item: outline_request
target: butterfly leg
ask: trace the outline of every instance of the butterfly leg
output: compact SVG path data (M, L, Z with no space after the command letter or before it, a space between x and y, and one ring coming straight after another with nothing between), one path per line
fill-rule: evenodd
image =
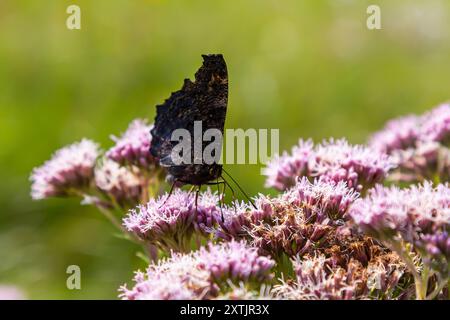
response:
M216 183L211 183L217 185L218 194L219 198L219 204L221 216L221 220L223 224L224 223L223 208L225 202L225 198L224 198L226 186L225 182L217 180ZM224 186L222 194L221 195L220 185L222 185Z
M232 198L234 203L236 200L236 196L234 190L231 186L222 175L221 177L223 180L225 188L227 186L228 186L232 193ZM224 187L224 191L225 193L225 189Z
M172 184L169 192L167 197L164 201L159 208L160 208L165 205L168 200L172 194L176 183L177 183L177 180L175 180Z
M221 196L220 189L220 184L221 184L217 179L217 185L219 200L219 204L221 216L221 220L223 224L224 222L223 209L224 201L225 185L224 186L224 190L222 195ZM224 184L223 181L222 183Z
M198 213L198 197L200 192L201 186L202 185L199 185L196 191L195 196L195 210L197 216Z
M221 181L217 180L216 182L209 182L204 184L207 185L216 185L217 187L219 199L219 204L221 215L222 222L224 222L223 209L222 209L225 203L224 195L225 193L226 185L225 181ZM223 191L221 194L220 185L223 185L224 187Z

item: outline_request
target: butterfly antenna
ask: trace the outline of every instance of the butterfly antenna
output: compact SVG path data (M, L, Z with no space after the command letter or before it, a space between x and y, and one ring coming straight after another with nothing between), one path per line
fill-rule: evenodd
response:
M188 194L189 195L192 193L196 186L194 185L189 189Z
M237 182L226 170L222 168L223 172L228 176L239 189L243 194L256 210L257 210L257 208L253 201L250 198Z
M236 202L236 197L235 192L231 185L228 182L222 175L221 177L223 180L225 188L227 185L230 189L232 194L232 199L233 203Z

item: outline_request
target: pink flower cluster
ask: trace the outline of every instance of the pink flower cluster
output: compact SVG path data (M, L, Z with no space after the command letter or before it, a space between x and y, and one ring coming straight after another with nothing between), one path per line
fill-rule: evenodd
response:
M149 152L151 143L151 136L150 131L152 126L147 124L147 120L135 119L129 126L125 133L119 138L112 136L112 140L117 144L107 151L106 156L112 160L122 165L132 165L143 168L148 169L153 166L156 166L156 162Z
M141 200L143 190L142 181L140 180L139 173L134 169L121 166L118 163L108 159L105 159L102 164L95 169L95 183L100 190L114 198L115 202L119 204L122 207L132 207Z
M185 251L189 251L192 236L195 231L202 231L208 226L212 225L218 215L217 210L218 196L210 192L202 193L195 203L195 193L190 193L177 189L171 195L167 194L155 199L151 199L147 204L139 206L135 209L130 210L129 214L124 219L124 225L126 229L134 233L140 238L167 250Z
M138 119L133 121L126 132L120 139L114 138L116 145L107 152L105 157L103 157L98 145L91 140L85 139L56 151L52 158L39 167L34 169L30 178L32 182L31 193L32 198L37 200L51 197L72 196L83 197L83 204L93 204L103 209L111 209L117 206L121 209L127 209L136 205L148 198L150 184L156 186L162 178L161 170L157 167L149 151L151 141L150 134L151 125L147 125L147 121Z
M223 283L230 279L233 282L243 281L248 282L252 281L263 282L270 280L270 271L275 264L273 260L264 256L259 255L256 248L250 247L243 242L230 241L219 246L211 244L207 247L202 247L197 254L200 269L204 269L209 271L211 276L215 282Z
M283 198L292 204L303 208L303 213L308 220L315 215L318 220L322 221L327 218L335 220L344 218L351 204L359 197L359 193L347 187L347 183L343 181L333 182L325 182L321 180L317 180L312 183L305 177L299 179L295 186L288 190L283 196Z
M428 179L435 180L436 176L442 181L447 181L450 177L450 152L449 148L450 138L450 104L443 104L428 112L420 116L410 115L389 121L383 129L372 136L369 141L369 145L377 150L391 155L398 168L391 176L392 180L412 182L417 181L421 182Z
M121 299L250 299L261 298L294 299L441 299L448 296L450 272L450 188L447 183L450 177L450 106L445 104L421 116L408 116L390 121L383 130L372 137L369 146L351 145L344 139L328 139L317 145L310 140L302 140L288 153L274 158L266 167L266 185L283 191L275 196L259 195L253 198L255 205L238 201L226 206L219 195L208 190L204 192L189 192L179 189L161 196L162 170L150 155L151 127L145 120L134 120L120 138L113 138L116 144L103 155L97 144L86 139L57 151L50 160L34 170L31 176L33 199L63 196L80 196L87 203L96 205L127 238L141 245L152 261L145 272L137 272L131 290L124 286L120 288ZM422 181L416 185L380 185L388 176L395 181ZM128 212L120 223L122 212Z
M277 257L283 254L290 256L307 253L314 249L317 244L321 243L325 247L332 245L329 238L338 226L342 226L347 219L347 213L351 204L358 197L358 193L351 189L347 188L345 182L326 182L317 180L312 183L306 178L301 178L293 188L275 198L260 196L255 199L257 210L245 204L237 205L233 208L228 208L223 211L223 220L217 219L217 227L212 231L216 236L225 240L234 239L245 239L250 242L262 252Z
M437 272L444 270L448 271L448 265L450 261L450 239L447 234L450 229L450 189L448 185L441 184L434 187L429 181L421 185L414 185L404 190L394 186L390 187L378 186L370 191L366 198L357 200L351 208L349 214L357 225L365 232L387 243L389 247L397 250L399 243L403 241L408 243L415 248L417 252L421 254L425 262L432 263Z
M284 284L277 286L275 292L279 297L284 299L307 300L346 300L355 299L357 289L358 281L352 281L351 274L346 274L341 268L334 272L327 265L327 259L323 256L319 256L302 260L298 259L294 260L294 265L296 273L297 281L292 284Z
M72 195L76 191L89 188L94 176L94 169L99 153L99 146L91 140L83 139L83 140L63 148L55 152L51 159L46 162L40 167L34 169L30 179L32 182L31 197L36 200L52 197Z
M338 183L340 180L346 182L348 187L352 188L358 191L362 191L378 182L382 181L393 167L393 161L385 154L361 145L351 145L344 139L337 140L331 139L315 146L314 147L310 140L305 141L300 140L299 145L293 148L291 155L285 153L281 156L275 158L267 164L265 171L267 177L266 186L275 188L279 190L286 190L294 185L297 177L305 176L311 179L318 179L324 181Z
M242 242L231 241L226 243L218 244L210 244L198 251L185 254L173 253L171 258L166 259L156 264L151 264L145 273L138 272L134 279L136 283L131 290L124 286L120 289L122 299L137 300L143 299L147 300L184 299L207 299L220 298L220 294L226 294L235 289L235 284L244 283L251 286L253 281L259 285L272 279L271 270L274 265L274 261L266 257L258 255L257 250Z

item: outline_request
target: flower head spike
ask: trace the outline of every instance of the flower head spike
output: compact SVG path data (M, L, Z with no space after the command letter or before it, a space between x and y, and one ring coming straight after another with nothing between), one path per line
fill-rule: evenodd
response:
M123 165L134 165L143 168L148 168L155 165L156 163L155 159L151 156L150 152L151 136L150 131L153 126L147 124L147 120L137 119L132 121L124 134L119 138L112 136L112 140L116 143L106 154L107 157Z
M36 200L52 197L72 195L74 191L81 191L90 187L94 174L94 167L99 153L99 149L98 145L90 140L84 139L81 141L65 147L55 152L51 159L46 162L40 167L34 169L30 179L32 182L32 189L31 194L32 198Z

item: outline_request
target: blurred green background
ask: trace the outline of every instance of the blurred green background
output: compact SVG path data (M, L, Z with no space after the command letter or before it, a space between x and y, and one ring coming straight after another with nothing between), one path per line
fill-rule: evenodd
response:
M43 164L54 150L83 137L93 138L107 148L112 145L108 135L121 133L131 120L138 117L154 118L154 106L180 87L184 78L191 77L200 65L202 53L223 53L228 63L230 90L226 128L280 128L280 149L288 149L301 137L313 137L316 141L329 137L347 137L352 143L362 143L389 118L412 112L422 112L450 98L450 2L445 0L370 0L320 0L164 1L94 0L88 1L0 0L0 284L13 284L24 290L28 298L72 299L83 298L91 299L116 298L118 286L131 279L133 270L144 266L135 255L135 246L113 236L114 230L95 209L80 206L77 200L58 199L35 202L30 201L29 175L33 167ZM249 193L270 192L262 188L264 180L257 165L227 167ZM80 265L82 273L82 290L67 290L65 269L72 264ZM382 30L371 31L366 28L367 6L374 3L381 6ZM66 7L77 3L81 8L82 30L68 30Z

